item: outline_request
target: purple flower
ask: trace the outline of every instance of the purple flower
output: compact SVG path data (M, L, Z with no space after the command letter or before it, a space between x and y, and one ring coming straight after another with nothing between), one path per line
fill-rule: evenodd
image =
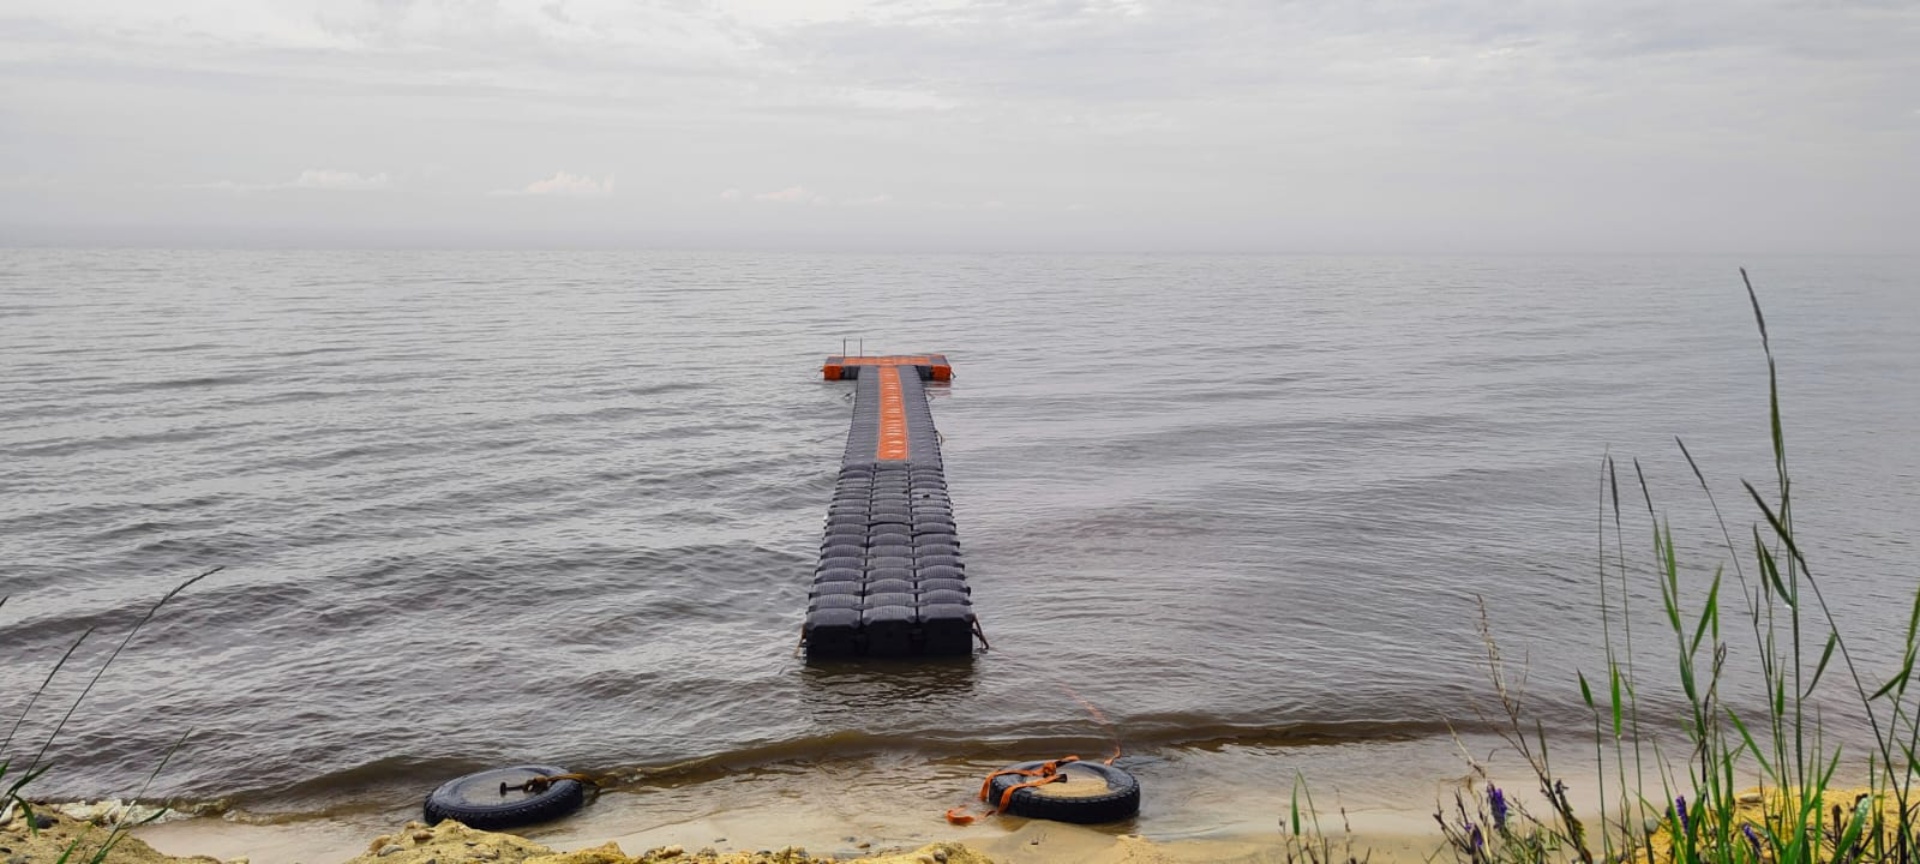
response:
M1690 819L1687 810L1687 803L1684 796L1678 796L1675 800L1676 810L1681 828L1683 834L1691 835Z
M1489 802L1495 826L1498 830L1505 831L1507 827L1507 821L1509 813L1508 804L1503 791L1490 784L1488 791Z
M1484 836L1480 828L1475 824L1470 827L1470 834L1471 846L1476 855L1484 850Z
M1751 824L1743 824L1742 829L1744 834L1752 846L1757 857L1762 856L1762 843L1755 830Z

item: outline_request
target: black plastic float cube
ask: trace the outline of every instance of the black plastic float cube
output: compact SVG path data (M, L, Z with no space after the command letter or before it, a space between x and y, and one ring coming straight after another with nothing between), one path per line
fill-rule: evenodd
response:
M869 578L864 585L864 592L867 596L898 594L911 596L915 591L915 584L910 578Z
M862 613L854 609L832 608L816 610L808 613L804 630L807 656L811 658L828 659L850 658L858 655L860 649L859 638Z
M937 656L962 656L971 654L973 637L972 629L973 615L970 606L950 603L922 605L918 610L921 639L921 649L925 654Z
M918 604L923 609L931 606L948 605L967 607L970 603L970 599L964 591L947 588L936 588L930 589L923 586L917 596Z
M845 593L819 593L811 598L808 611L812 612L824 609L849 609L857 611L864 607L864 600L859 594Z
M963 580L955 578L922 578L916 582L916 590L923 595L939 591L952 591L960 594L964 597L970 595L970 588Z
M867 655L878 658L894 658L910 656L915 652L914 638L917 619L916 611L910 605L890 604L870 607L861 613L861 621ZM910 595L885 595L888 599L901 598L907 603L911 602Z

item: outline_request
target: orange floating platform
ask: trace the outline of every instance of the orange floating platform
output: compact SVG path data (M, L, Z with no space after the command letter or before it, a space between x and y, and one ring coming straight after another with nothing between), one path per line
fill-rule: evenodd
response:
M862 368L913 367L922 381L951 381L953 373L951 366L944 355L930 354L922 355L864 356L829 356L822 368L824 380L834 381L858 379Z

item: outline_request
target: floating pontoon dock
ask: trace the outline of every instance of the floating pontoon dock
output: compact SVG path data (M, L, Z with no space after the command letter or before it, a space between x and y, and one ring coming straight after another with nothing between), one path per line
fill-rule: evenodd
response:
M843 462L827 519L803 633L809 659L868 657L969 656L972 652L975 621L941 460L940 447L922 382L951 380L952 370L943 355L912 356L832 356L822 368L825 379L855 381L856 399Z

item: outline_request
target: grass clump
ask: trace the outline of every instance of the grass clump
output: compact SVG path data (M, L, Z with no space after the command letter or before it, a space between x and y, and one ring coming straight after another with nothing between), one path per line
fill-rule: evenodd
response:
M1303 775L1296 773L1295 782L1290 796L1288 813L1280 820L1283 833L1282 857L1285 864L1371 864L1372 851L1357 845L1344 807L1340 807L1341 831L1338 840L1326 832L1320 823L1319 812L1313 805L1311 792Z
M1793 501L1776 366L1761 306L1745 270L1741 271L1769 370L1769 413L1774 481L1769 489L1744 481L1741 487L1758 516L1733 558L1731 582L1722 564L1702 586L1685 581L1671 526L1657 509L1637 460L1631 466L1650 525L1651 572L1660 592L1660 639L1671 639L1681 716L1653 715L1654 676L1635 665L1630 573L1627 551L1619 466L1608 456L1601 470L1599 582L1605 664L1592 679L1581 673L1577 684L1592 717L1593 759L1600 778L1600 811L1593 826L1581 821L1550 758L1544 728L1524 715L1521 694L1525 680L1506 669L1482 609L1481 629L1506 741L1527 763L1551 812L1537 819L1490 782L1472 784L1437 814L1452 859L1469 864L1542 864L1549 861L1645 862L1649 864L1915 864L1920 851L1920 808L1912 784L1920 768L1920 711L1911 688L1920 647L1920 589L1911 600L1900 661L1885 680L1868 680L1853 655L1794 527ZM1835 677L1871 734L1863 786L1841 787L1842 746L1822 736L1818 687ZM1751 639L1764 704L1737 708L1720 695L1731 651L1724 630L1743 630ZM1682 440L1676 439L1731 551L1738 549L1711 486ZM1685 751L1669 752L1653 732L1677 721L1684 734ZM1738 605L1725 603L1728 588L1739 592Z
M51 769L47 753L111 665L141 631L169 602L192 585L224 568L215 567L187 579L165 594L138 619L118 645L111 651L28 760L12 752L13 745L21 729L46 690L95 631L90 627L74 640L25 703L4 739L0 739L0 829L9 825L17 814L25 820L28 831L35 834L53 824L52 818L36 813L27 788ZM159 818L167 811L162 808L141 819L116 818L108 825L106 835L96 843L89 843L87 832L73 839L64 848L55 864L84 861L88 864L101 864L131 829ZM169 748L134 797L143 798L157 776L190 735L188 731ZM0 609L8 600L0 597Z

